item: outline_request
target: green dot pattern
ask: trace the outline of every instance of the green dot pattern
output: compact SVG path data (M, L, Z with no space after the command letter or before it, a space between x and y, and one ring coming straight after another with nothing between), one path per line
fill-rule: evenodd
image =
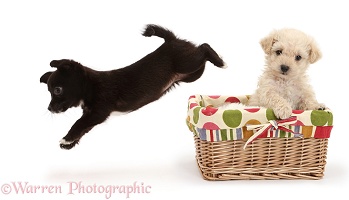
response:
M271 120L276 120L277 118L274 113L272 109L268 108L266 111L266 117L268 121Z
M311 113L310 120L311 118L311 123L315 126L323 126L327 124L328 122L328 125L332 125L333 121L333 117L332 113L326 112L327 111L317 110L313 110Z
M237 127L241 124L242 116L242 112L239 110L225 110L223 113L223 120L226 125L232 128L236 128Z
M197 124L199 120L199 113L201 108L199 107L198 107L194 109L193 112L193 120L195 124Z

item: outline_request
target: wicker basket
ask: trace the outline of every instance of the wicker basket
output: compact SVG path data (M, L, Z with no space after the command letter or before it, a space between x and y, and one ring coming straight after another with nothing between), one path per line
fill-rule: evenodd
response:
M293 111L295 120L285 125L270 128L269 121L278 122L276 118L273 114L272 110L263 108L231 110L220 106L224 103L246 102L249 96L230 97L232 96L216 96L196 95L190 97L188 107L187 125L194 134L197 164L204 179L209 180L230 180L253 179L320 179L323 177L326 163L328 140L332 128L333 116L330 110L320 111ZM251 124L260 127L252 130L248 128ZM261 134L261 127L268 128Z

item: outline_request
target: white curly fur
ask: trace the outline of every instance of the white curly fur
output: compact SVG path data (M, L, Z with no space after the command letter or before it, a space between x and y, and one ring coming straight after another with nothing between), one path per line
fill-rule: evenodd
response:
M321 58L321 53L313 38L298 30L294 29L280 29L272 32L266 37L262 39L260 43L266 55L266 66L264 72L259 79L258 86L255 92L250 98L247 105L254 106L258 106L272 108L277 118L284 119L290 117L294 109L306 110L325 109L324 105L317 102L315 95L308 81L306 70L308 69L309 65L314 63ZM282 71L281 66L288 67L287 71ZM301 57L300 60L296 59L297 55Z

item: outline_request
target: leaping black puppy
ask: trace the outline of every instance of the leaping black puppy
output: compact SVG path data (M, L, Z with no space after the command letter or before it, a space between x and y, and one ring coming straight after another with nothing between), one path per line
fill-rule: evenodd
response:
M163 38L165 41L160 47L140 60L126 67L109 71L97 71L84 66L77 62L68 59L56 60L51 61L50 66L58 69L53 72L48 72L41 76L40 81L47 84L52 99L47 109L53 113L59 113L64 112L69 108L81 105L83 112L82 117L76 121L67 134L60 142L60 147L64 149L71 149L77 144L84 134L88 132L95 126L105 121L113 111L126 112L130 112L136 110L149 103L157 100L174 86L180 82L192 82L200 78L204 71L206 61L209 61L219 68L225 68L224 62L218 55L207 43L197 46L187 41L179 39L170 31L162 27L155 25L147 25L142 35L149 37L154 35Z

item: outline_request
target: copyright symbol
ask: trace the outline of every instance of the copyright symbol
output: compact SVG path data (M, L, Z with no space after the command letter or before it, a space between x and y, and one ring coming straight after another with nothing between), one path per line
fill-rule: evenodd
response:
M1 192L6 195L11 193L12 190L11 185L7 184L3 184L1 187Z

